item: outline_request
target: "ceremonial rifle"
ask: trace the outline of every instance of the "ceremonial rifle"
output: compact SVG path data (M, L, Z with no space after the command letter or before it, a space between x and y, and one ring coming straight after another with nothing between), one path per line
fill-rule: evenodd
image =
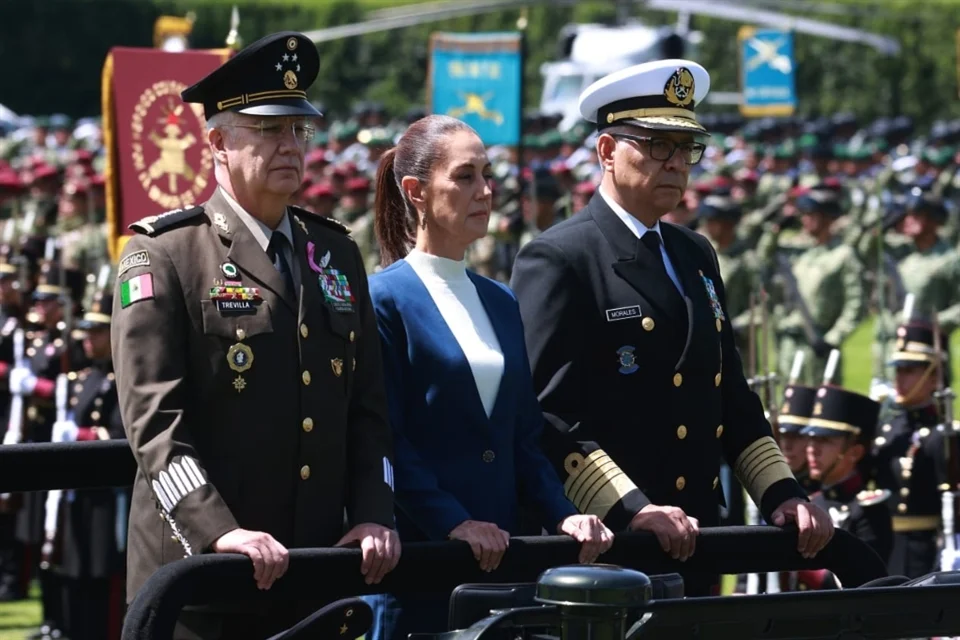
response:
M944 369L945 353L941 338L938 316L935 309L932 314L933 343L937 386L934 396L942 420L937 427L943 438L943 455L945 456L946 482L938 487L941 491L943 548L941 552L940 565L941 571L952 571L958 557L955 520L957 489L960 484L960 448L958 444L960 436L953 424L953 407L954 393L951 387L947 386Z
M41 567L45 570L50 568L51 563L55 563L59 554L58 526L59 510L63 494L62 489L53 489L48 492L46 500L44 520L44 542L41 548ZM68 420L68 397L69 393L68 378L64 372L57 376L56 387L56 424L62 425ZM71 440L70 435L62 430L54 432L52 440L56 442L66 442Z
M824 385L832 384L840 358L840 349L833 349L830 353L824 371L822 383Z

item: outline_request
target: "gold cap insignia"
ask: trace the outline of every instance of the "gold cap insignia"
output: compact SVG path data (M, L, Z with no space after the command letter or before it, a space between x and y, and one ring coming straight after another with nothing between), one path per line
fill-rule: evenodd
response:
M294 71L288 70L284 73L283 80L284 86L288 89L293 89L297 88L298 83L298 79Z
M685 67L680 67L669 78L664 88L664 95L667 101L672 104L681 107L688 107L693 101L695 93L695 84L694 77L691 71Z
M814 405L813 411L813 415L820 415L822 412L822 403L818 402Z
M293 51L297 49L298 44L298 40L294 37L289 37L286 42L286 46L288 50Z

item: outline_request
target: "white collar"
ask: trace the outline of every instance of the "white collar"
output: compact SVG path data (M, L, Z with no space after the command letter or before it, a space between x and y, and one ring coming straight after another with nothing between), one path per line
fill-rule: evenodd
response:
M617 216L633 233L638 239L642 238L643 234L649 231L655 232L660 236L662 244L662 235L658 219L653 228L647 227L635 217L629 213L621 206L606 194L601 186L597 191L604 201Z
M276 231L285 236L292 251L293 245L292 229L286 209L276 230L271 230L268 226L241 207L224 188L219 187L224 198L251 233L259 246L266 252L272 234Z
M458 261L427 253L415 248L408 253L404 260L422 277L429 277L450 282L464 281L468 279L465 260Z

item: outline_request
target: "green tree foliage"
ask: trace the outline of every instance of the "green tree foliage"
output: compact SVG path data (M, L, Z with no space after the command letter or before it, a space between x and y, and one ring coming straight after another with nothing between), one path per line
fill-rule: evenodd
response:
M368 9L390 5L387 0L254 0L46 0L34 2L0 2L0 57L8 62L0 72L5 104L16 112L41 114L59 111L78 116L99 113L100 74L104 58L112 46L152 47L153 20L163 14L183 15L190 10L198 15L191 41L196 48L223 47L233 3L240 7L242 40L247 44L270 32L288 29L303 31L359 21ZM886 57L865 46L800 34L795 37L800 113L812 115L847 110L866 118L905 113L925 124L937 118L960 117L957 81L957 28L960 23L960 4L955 0L833 0L807 16L896 37L904 48L898 57ZM320 44L321 72L312 94L325 103L332 116L345 115L354 101L365 98L379 100L394 114L426 101L429 35L434 31L473 32L516 30L519 11L503 11ZM570 22L612 22L615 13L613 0L583 0L574 7L533 7L528 11L526 79L526 104L536 106L541 86L540 64L557 56L559 31ZM694 27L705 35L697 58L710 69L715 91L739 90L739 50L736 37L739 24L712 18L694 17ZM636 15L651 24L672 24L676 16L652 11ZM840 3L853 10L840 14L834 10Z

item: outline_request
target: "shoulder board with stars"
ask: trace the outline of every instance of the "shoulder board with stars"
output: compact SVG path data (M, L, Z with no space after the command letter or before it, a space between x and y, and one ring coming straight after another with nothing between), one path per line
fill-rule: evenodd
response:
M342 234L347 235L351 234L351 229L336 219L319 215L311 211L299 207L291 206L290 208L294 214L308 219L313 222L318 222Z
M857 494L856 498L859 505L866 507L877 505L883 503L892 495L890 491L885 489L877 489L875 490L864 490Z
M174 210L157 215L144 218L130 225L129 228L138 233L153 236L158 234L163 231L171 228L184 221L203 213L204 209L201 205L187 208Z

